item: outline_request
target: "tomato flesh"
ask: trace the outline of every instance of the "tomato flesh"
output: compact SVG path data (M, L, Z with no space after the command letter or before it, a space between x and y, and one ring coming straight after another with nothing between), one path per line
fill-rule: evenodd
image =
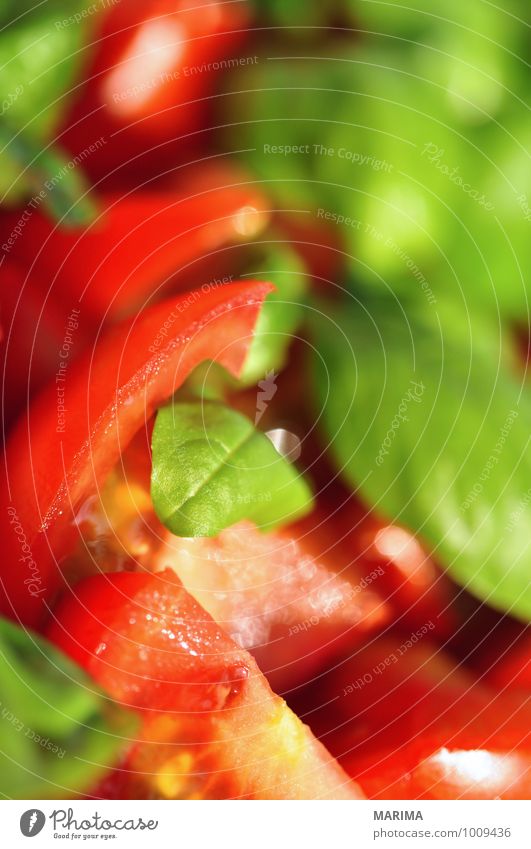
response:
M85 668L94 679L112 698L138 710L143 720L140 736L119 771L122 790L128 797L219 798L362 798L361 791L280 698L274 695L250 654L238 647L184 589L171 569L154 575L118 573L91 577L70 590L54 611L54 618L48 629L48 637Z

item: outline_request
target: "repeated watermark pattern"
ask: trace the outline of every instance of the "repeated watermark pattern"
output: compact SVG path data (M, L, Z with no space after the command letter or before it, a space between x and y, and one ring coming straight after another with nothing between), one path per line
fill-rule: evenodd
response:
M292 144L273 144L263 143L263 154L287 157L295 155L312 155L316 157L323 157L336 158L348 161L353 165L368 167L375 171L384 171L391 174L394 165L384 159L378 159L372 155L366 154L344 147L338 148L321 144L310 143Z
M43 183L42 187L39 192L35 195L27 202L26 207L6 241L2 245L2 249L6 254L9 253L23 233L25 228L32 217L34 212L39 209L51 192L55 189L68 173L84 163L87 157L100 150L108 141L102 136L78 154L63 165L58 172Z
M31 575L24 580L24 584L27 588L30 595L34 597L38 597L47 590L42 585L42 577L39 569L33 557L32 550L16 509L13 505L7 508L10 524L14 533L17 537L21 548L22 555L18 560L24 564Z
M204 295L217 288L224 286L233 280L233 274L219 278L212 278L209 282L202 284L200 288L191 292L185 297L181 298L176 305L175 309L170 312L164 322L160 327L152 343L148 348L149 352L155 354L164 344L170 333L172 327L181 315L182 315Z
M140 81L134 85L122 88L111 93L113 103L118 104L137 99L164 86L186 78L191 78L204 73L224 71L239 67L253 65L259 63L259 57L254 55L236 58L232 57L198 65L187 66L171 71L164 71L153 77Z
M373 570L360 580L354 585L348 585L348 588L342 593L340 597L330 600L324 611L320 615L315 614L289 627L288 636L293 636L302 632L306 632L317 625L324 619L328 618L338 611L342 609L357 595L369 586L376 580L383 575L385 570L379 566Z
M459 166L450 167L443 161L445 154L445 149L432 142L426 142L420 156L425 156L430 163L453 183L462 189L462 191L487 210L486 211L492 212L495 208L494 204L478 189L463 180L459 172Z
M120 4L121 0L98 0L85 8L63 19L55 21L54 25L56 30L63 30L73 25L78 25L102 11L105 11Z
M335 212L318 207L315 217L356 230L370 237L392 251L402 262L418 283L430 305L435 305L437 300L425 276L415 261L395 241L392 237L388 237L371 224L354 217Z
M69 359L71 355L71 350L74 343L74 334L79 326L80 309L73 308L67 320L64 337L61 349L59 353L59 367L55 377L56 392L57 400L56 408L57 420L56 433L65 433L67 408L66 405L66 378Z
M529 203L528 196L524 193L522 193L517 196L517 200L518 204L524 215L525 221L531 221L531 209Z
M401 399L397 412L392 420L389 428L380 448L375 460L377 466L382 466L385 456L387 456L401 423L409 421L406 413L410 403L420 403L425 390L424 382L410 381L411 386Z
M20 84L15 87L14 92L9 92L0 103L0 117L4 116L24 92L24 85Z
M531 486L521 499L516 508L510 515L509 521L505 527L505 529L508 533L512 533L520 521L526 509L531 503Z

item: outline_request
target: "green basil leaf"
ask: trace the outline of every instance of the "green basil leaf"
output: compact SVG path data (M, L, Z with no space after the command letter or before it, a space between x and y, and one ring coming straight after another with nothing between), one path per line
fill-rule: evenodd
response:
M481 599L524 620L531 620L531 585L529 581L529 560L531 556L531 456L529 450L531 408L496 325L478 317L472 319L464 308L438 301L437 306L404 304L390 298L366 298L363 305L352 299L341 310L316 313L315 334L314 382L331 453L348 482L376 509L391 519L402 522L425 539L454 579Z
M307 0L303 7L297 0L252 0L252 4L256 9L257 13L267 21L270 21L277 26L282 27L282 34L283 38L297 36L303 38L316 37L315 28L321 28L338 13L336 0ZM317 35L323 35L318 30Z
M97 691L92 681L67 658L41 637L18 627L4 619L0 619L0 796L7 798L66 798L88 791L118 759L136 727L136 721L131 715L111 703Z
M53 4L48 3L21 18L13 25L0 29L0 53L2 57L3 93L8 99L4 113L8 116L12 125L23 130L35 140L52 139L65 111L69 92L79 78L87 57L84 46L91 38L86 26L74 24L63 26L62 19L65 9L53 8ZM82 0L76 0L71 6L71 13L76 13L86 5ZM15 95L18 90L20 94L9 99L9 95Z
M87 15L86 0L75 0L70 3L62 0L57 3L38 3L30 10L27 3L9 4L6 14L10 11L17 16L13 24L0 28L0 53L2 57L3 91L0 106L0 192L3 203L18 204L26 197L48 209L54 218L69 226L79 226L89 223L95 216L94 206L86 197L81 158L73 157L53 142L57 128L63 117L70 96L87 60L86 46L90 41L90 35L99 15Z
M305 264L297 253L287 245L276 245L268 251L262 263L253 266L249 274L253 279L261 279L274 284L275 290L270 293L263 304L253 336L251 347L238 383L242 386L253 386L268 373L281 370L285 365L287 350L293 339L293 335L303 319L309 280Z
M464 291L477 307L518 321L527 311L530 294L529 277L522 273L529 263L529 232L531 181L528 165L529 126L523 105L529 89L528 73L523 62L525 30L508 10L488 9L477 32L469 27L479 0L469 4L453 3L449 22L410 10L398 3L353 3L352 16L373 14L389 24L412 16L427 31L418 42L367 34L354 45L338 40L308 54L296 56L274 47L264 60L227 75L223 107L233 118L227 130L227 150L244 146L243 156L281 206L304 209L316 219L336 224L349 272L373 288L389 288L401 295L429 285L435 298Z
M312 497L308 485L294 467L278 453L266 435L257 431L247 418L224 405L210 402L176 403L163 408L157 413L152 442L153 455L152 462L151 494L154 507L159 518L176 536L216 536L223 529L243 519L251 519L264 528L292 521L312 507Z
M250 253L253 258L239 277L272 282L275 288L267 297L261 309L243 370L238 378L231 377L224 368L213 362L202 363L192 373L184 386L196 397L212 400L222 400L231 391L254 386L270 374L280 372L285 366L289 347L305 315L310 276L307 267L300 255L287 243L273 241L259 247L253 246Z

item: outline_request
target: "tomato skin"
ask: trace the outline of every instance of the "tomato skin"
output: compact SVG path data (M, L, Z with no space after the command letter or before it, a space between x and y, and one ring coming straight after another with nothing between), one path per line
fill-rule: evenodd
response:
M81 309L85 328L88 321L94 325L94 336L101 331L102 324L122 319L160 300L171 292L191 288L191 282L207 285L210 272L214 273L217 251L223 246L240 242L260 231L268 221L267 202L259 191L249 186L236 184L225 186L208 185L192 194L182 194L175 190L134 192L126 195L103 194L99 199L100 215L87 229L71 230L54 225L43 213L35 212L27 223L23 239L14 244L13 253L23 267L32 270L32 275L41 281L43 301L50 291L53 296Z
M245 38L250 16L247 3L226 3L216 0L196 0L191 4L183 0L151 0L143 3L126 2L114 5L102 18L102 26L94 38L94 58L86 73L86 82L64 122L62 141L76 155L100 141L97 149L84 159L84 166L92 179L99 179L115 168L126 174L149 173L159 169L164 161L174 163L176 154L190 148L193 158L197 158L197 133L208 125L209 100L214 94L220 71L207 67L230 56Z
M27 416L14 428L6 448L4 475L0 488L5 549L0 611L27 624L37 624L46 614L46 603L60 584L59 562L67 554L75 534L72 523L81 501L96 488L118 460L130 440L163 401L171 396L199 361L215 359L236 375L244 362L261 302L270 290L269 284L249 282L189 293L156 306L108 332L92 352L68 366L66 374L67 412L64 421L57 418L57 390L55 382L33 401Z
M171 569L154 575L125 572L91 577L68 591L56 607L46 635L85 668L110 696L140 711L144 723L139 738L117 775L117 794L128 798L165 797L208 798L361 798L362 794L278 696L274 696L251 656L234 643L187 593Z

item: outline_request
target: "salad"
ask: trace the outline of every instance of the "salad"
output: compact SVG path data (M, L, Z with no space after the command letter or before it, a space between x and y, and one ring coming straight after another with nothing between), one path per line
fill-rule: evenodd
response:
M529 361L530 143L527 3L523 0L419 2L248 0L19 2L2 3L0 37L3 70L0 118L0 297L3 459L0 486L0 795L11 799L531 799L531 485Z

